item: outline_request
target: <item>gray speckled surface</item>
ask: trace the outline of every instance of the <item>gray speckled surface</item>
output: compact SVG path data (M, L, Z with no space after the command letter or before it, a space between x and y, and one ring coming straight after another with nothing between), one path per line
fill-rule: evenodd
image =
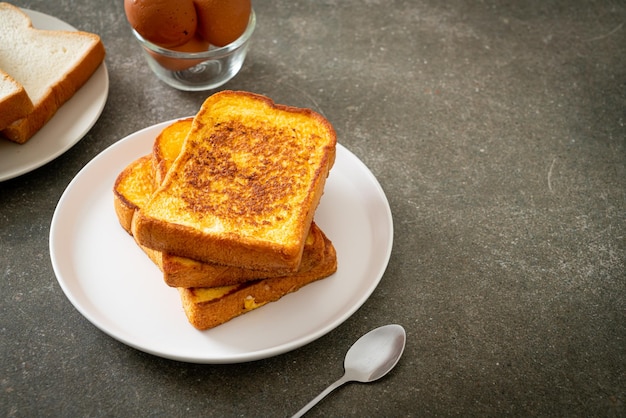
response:
M0 184L0 358L0 414L10 416L289 416L339 376L344 354L354 340L371 328L391 322L403 324L409 336L404 356L392 374L373 385L350 384L329 397L311 412L310 416L625 416L626 392L626 5L616 1L443 2L435 1L279 1L254 3L258 21L252 49L240 74L224 87L264 93L280 103L314 108L334 124L340 142L362 159L378 178L391 204L395 228L394 248L387 271L373 295L349 320L322 338L293 352L251 363L231 365L195 365L166 360L130 348L100 332L73 308L56 282L49 258L48 237L51 217L59 197L76 173L103 149L134 131L164 120L194 114L207 94L173 91L150 74L123 16L123 1L16 1L16 5L53 15L81 29L100 33L106 48L111 90L102 116L85 138L58 159L32 172Z

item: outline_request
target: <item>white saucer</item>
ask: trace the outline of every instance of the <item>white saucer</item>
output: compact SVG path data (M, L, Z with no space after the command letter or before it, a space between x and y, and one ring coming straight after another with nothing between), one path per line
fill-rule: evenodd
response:
M53 118L25 144L19 144L0 138L0 181L8 180L31 171L53 160L65 152L78 142L88 132L98 119L106 103L109 87L109 81L106 66L103 62L83 87L77 91L75 95L59 109ZM35 28L41 29L64 30L77 31L74 27L58 19L39 12L22 9L30 17Z
M315 216L316 222L335 245L338 256L338 270L333 276L311 284L283 298L207 331L198 331L187 322L177 290L164 285L161 273L120 226L113 208L113 184L118 174L134 159L150 153L155 137L170 121L141 130L112 145L83 168L69 185L60 199L52 220L50 236L50 248L52 264L59 283L68 298L78 311L97 327L117 340L148 353L175 360L198 363L236 363L266 358L298 348L324 335L345 321L364 303L379 284L388 263L393 244L393 228L390 207L382 189L373 175L357 157L339 144L335 164L327 181L324 194Z

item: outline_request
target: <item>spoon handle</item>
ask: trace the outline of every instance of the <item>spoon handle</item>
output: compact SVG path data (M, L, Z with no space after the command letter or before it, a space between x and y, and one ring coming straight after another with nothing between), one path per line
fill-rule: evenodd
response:
M350 381L345 374L341 378L329 386L316 397L307 404L300 410L295 414L294 414L292 418L297 418L301 417L320 401L330 393L334 390L342 385L347 382Z

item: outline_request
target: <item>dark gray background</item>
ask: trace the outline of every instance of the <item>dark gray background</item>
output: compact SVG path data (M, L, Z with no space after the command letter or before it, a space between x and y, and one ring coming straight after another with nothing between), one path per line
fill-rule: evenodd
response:
M0 359L0 414L7 416L289 416L341 375L343 356L354 340L372 328L392 322L404 325L409 336L404 357L391 375L372 385L352 384L331 395L310 416L624 416L626 412L626 148L626 4L618 1L307 1L254 1L258 24L249 56L240 74L224 87L266 94L279 103L315 108L334 124L340 142L362 159L378 178L389 199L394 218L395 242L389 266L377 290L359 311L336 330L305 347L274 358L238 365L192 365L161 359L132 349L100 332L73 308L58 285L50 264L48 238L51 217L59 197L76 173L103 149L131 133L155 123L195 113L208 93L175 92L152 76L128 28L121 1L17 1L17 5L53 15L81 29L100 34L106 47L111 93L101 118L83 140L55 161L28 174L0 184Z

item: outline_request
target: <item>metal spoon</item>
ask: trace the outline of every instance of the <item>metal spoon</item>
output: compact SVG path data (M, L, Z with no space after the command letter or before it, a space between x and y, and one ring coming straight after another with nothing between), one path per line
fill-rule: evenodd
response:
M344 362L344 375L338 380L327 388L295 414L293 418L301 417L327 395L335 389L347 382L356 381L366 383L374 381L384 376L396 365L404 350L406 338L405 330L401 325L391 324L372 330L358 339L347 352Z

